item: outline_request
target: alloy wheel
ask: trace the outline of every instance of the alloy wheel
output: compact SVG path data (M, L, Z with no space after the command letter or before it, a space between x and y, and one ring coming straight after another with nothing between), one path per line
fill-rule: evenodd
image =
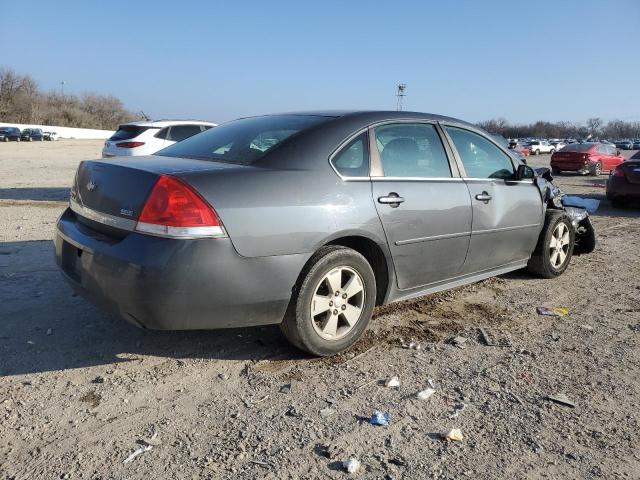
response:
M366 294L363 280L361 276L355 269L345 266L340 266L332 269L322 278L315 288L310 307L311 318L314 329L321 338L328 340L339 340L349 333L362 317Z
M550 260L551 266L555 269L559 269L565 262L569 251L570 235L568 227L564 222L560 222L556 226L551 237L549 248L550 248Z

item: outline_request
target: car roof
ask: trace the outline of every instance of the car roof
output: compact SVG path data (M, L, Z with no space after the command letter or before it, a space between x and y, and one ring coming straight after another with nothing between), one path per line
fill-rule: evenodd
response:
M146 121L140 121L125 123L120 125L134 126L149 127L155 127L160 128L174 125L191 124L204 125L217 126L217 124L210 122L198 120L166 120L162 120Z
M309 111L298 111L243 117L241 118L253 118L263 116L294 115L305 116L319 116L339 118L356 118L365 123L374 123L379 121L392 120L424 120L448 122L467 125L478 129L478 127L468 122L452 117L428 113L408 111L368 110L311 110Z

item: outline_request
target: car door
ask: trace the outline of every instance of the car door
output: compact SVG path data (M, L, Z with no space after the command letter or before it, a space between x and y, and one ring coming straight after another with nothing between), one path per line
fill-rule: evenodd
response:
M442 140L439 127L434 123L395 122L375 126L370 130L372 171L371 175L373 199L387 238L395 269L398 289L407 289L439 282L459 275L462 271L469 244L471 228L471 205L468 191Z
M535 248L543 221L543 208L540 192L532 179L516 181L514 163L509 155L485 136L464 127L452 125L445 125L444 130L453 149L463 178L467 185L471 197L473 218L469 250L466 261L464 273L472 273L492 269L527 260Z
M614 146L610 145L606 145L607 154L606 159L606 163L607 164L603 163L603 170L612 171L616 166L624 161L624 157L618 155L617 150Z

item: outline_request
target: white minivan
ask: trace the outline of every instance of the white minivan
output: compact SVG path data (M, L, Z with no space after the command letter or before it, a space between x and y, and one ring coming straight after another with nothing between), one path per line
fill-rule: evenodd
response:
M103 157L150 155L166 147L216 126L216 124L208 122L187 120L161 120L159 121L140 121L120 125L115 133L105 141L102 153Z

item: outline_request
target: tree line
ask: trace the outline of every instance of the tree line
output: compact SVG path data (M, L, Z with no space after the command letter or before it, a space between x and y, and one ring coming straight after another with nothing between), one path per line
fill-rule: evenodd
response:
M119 124L139 119L142 117L128 111L119 99L110 95L102 95L94 93L84 93L80 95L71 95L55 92L44 92L40 90L36 81L30 75L21 75L10 69L0 67L0 121L8 123L54 125L81 128L88 128L114 130Z
M585 123L562 121L558 122L538 121L534 123L519 125L513 125L503 118L493 119L477 123L480 127L493 134L499 134L507 138L525 138L529 137L540 138L585 138L590 137L604 139L627 139L640 138L640 121L635 121L611 120L605 123L600 117L591 117Z

